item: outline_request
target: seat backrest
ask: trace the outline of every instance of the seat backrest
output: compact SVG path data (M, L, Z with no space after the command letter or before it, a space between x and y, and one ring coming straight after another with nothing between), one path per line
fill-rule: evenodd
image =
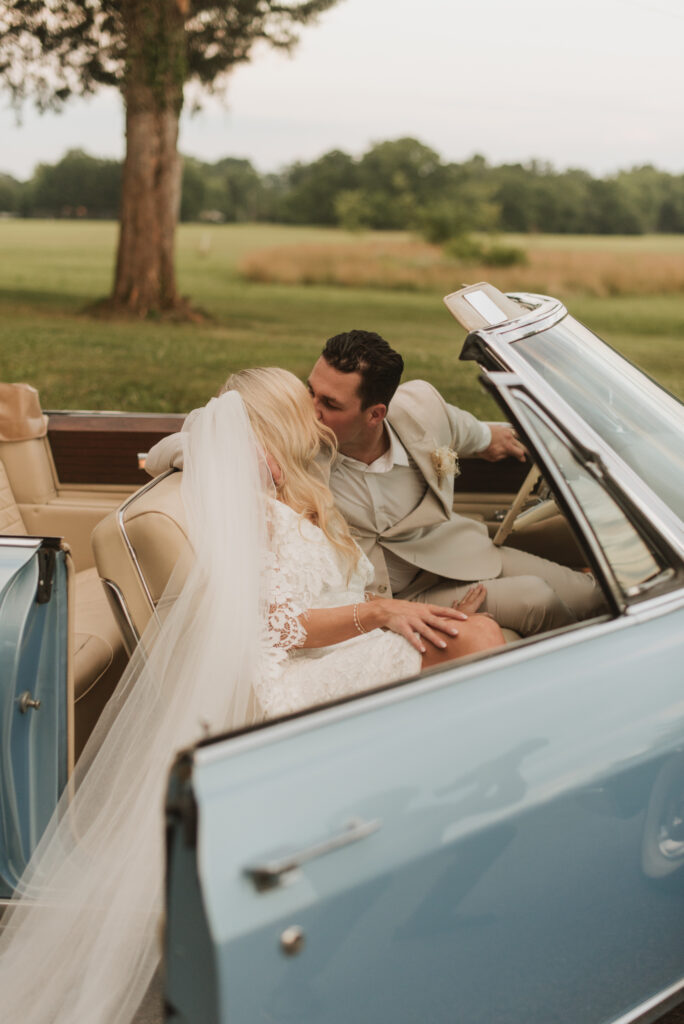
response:
M47 436L48 419L42 412L37 391L28 384L0 382L0 457L13 494L13 501L21 506L33 503L42 504L54 498L56 491L56 475Z
M154 479L98 524L91 536L96 565L120 627L129 656L141 637L175 568L175 582L182 584L193 564L194 553L187 535L185 512L181 497L182 472L171 471ZM247 708L247 722L260 722L265 715L253 693Z
M175 566L185 575L192 565L193 553L187 534L184 510L180 493L181 473L171 471L150 482L99 523L92 534L92 545L96 564L119 624L129 655L137 643L150 619Z
M4 463L0 460L0 534L7 535L26 535L27 531L15 499L14 493L5 469Z

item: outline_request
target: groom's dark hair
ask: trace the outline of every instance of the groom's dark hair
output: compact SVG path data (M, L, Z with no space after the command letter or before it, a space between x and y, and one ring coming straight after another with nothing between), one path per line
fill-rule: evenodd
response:
M344 373L359 372L361 379L358 391L362 409L380 403L388 405L399 384L404 365L403 358L378 333L355 329L328 338L321 355L329 365Z

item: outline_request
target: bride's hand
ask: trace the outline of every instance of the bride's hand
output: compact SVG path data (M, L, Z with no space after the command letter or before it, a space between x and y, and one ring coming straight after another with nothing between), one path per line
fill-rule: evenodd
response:
M453 638L458 635L457 621L465 621L469 617L461 610L437 605L392 599L379 598L367 604L366 608L371 609L378 617L377 625L395 632L403 636L422 654L426 651L425 640L441 650L448 646L441 633Z

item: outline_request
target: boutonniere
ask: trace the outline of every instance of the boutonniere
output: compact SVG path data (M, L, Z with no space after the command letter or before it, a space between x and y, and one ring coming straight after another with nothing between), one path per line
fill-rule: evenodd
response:
M457 452L447 445L436 448L431 454L431 461L437 475L438 485L441 485L445 478L453 478L458 470L458 459Z

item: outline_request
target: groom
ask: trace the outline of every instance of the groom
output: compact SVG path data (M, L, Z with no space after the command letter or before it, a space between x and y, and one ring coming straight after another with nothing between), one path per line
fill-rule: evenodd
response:
M418 380L399 385L404 359L374 332L355 330L330 338L310 374L308 385L319 418L334 431L339 443L329 482L337 505L375 569L374 590L381 595L448 605L463 598L474 582L485 581L487 595L480 610L488 612L503 626L527 635L572 623L596 613L602 605L602 595L590 577L546 560L492 543L485 525L452 511L454 476L458 473L456 456L476 456L495 461L511 455L524 460L524 450L507 424L483 424L470 414L446 403L429 383ZM176 434L160 441L148 454L147 469L152 476L183 463Z

